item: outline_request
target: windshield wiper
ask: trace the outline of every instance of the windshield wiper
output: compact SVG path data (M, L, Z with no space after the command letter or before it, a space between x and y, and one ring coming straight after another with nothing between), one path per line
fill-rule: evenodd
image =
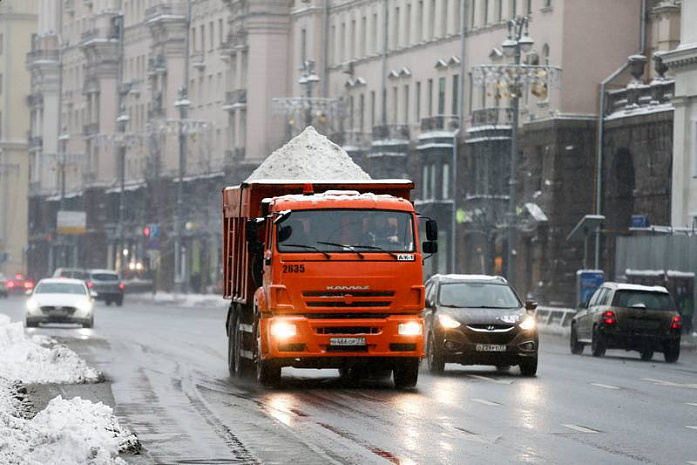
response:
M383 248L375 246L366 245L360 244L361 245L356 245L352 247L359 247L368 249L373 250L377 250L388 254L397 259L398 257L396 253L388 251Z
M287 244L283 243L280 245L284 246L293 247L297 247L315 250L316 251L322 253L326 258L331 259L331 257L329 253L318 248L310 245L298 244Z
M333 246L345 248L355 253L362 259L364 259L364 255L360 252L355 249L354 246L343 244L338 243L321 241L317 241L318 244L321 244Z

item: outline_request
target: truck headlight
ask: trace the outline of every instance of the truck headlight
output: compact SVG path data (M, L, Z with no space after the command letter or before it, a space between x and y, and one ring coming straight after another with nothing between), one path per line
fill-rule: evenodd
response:
M39 310L39 305L35 298L29 298L26 303L27 310L31 313Z
M442 327L449 329L453 329L458 327L462 324L449 315L445 314L439 314L438 319Z
M399 323L398 327L398 331L399 335L408 336L413 336L422 335L423 331L422 325L417 322L413 321L411 322L403 323Z
M536 322L534 317L532 316L526 316L519 325L520 328L527 331L527 330L531 330L535 328L536 326Z
M286 339L295 336L297 333L297 328L295 324L291 322L281 320L273 322L270 327L270 334L274 337L278 339Z

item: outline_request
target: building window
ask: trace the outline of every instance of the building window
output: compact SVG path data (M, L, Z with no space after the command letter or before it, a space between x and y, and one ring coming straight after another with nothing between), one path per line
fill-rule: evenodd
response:
M443 0L441 8L441 20L440 22L441 30L439 35L444 37L448 35L448 16L449 4L448 0ZM456 0L454 1L460 1Z
M361 21L360 42L359 53L361 57L366 57L366 52L367 28L367 17L363 16Z
M433 100L434 86L433 79L429 79L428 82L428 90L427 88L428 94L427 98L428 108L428 115L429 117L433 116Z
M552 0L544 0L544 7L547 8L551 8L552 4Z
M337 64L336 55L337 55L335 49L337 44L336 31L336 25L331 25L329 53L330 55L328 59L330 63Z
M453 75L452 84L452 115L459 115L458 107L459 99L459 75Z
M408 84L404 86L404 101L403 116L404 114L403 120L405 124L408 124L410 120L409 115L409 100L410 88Z
M436 167L435 165L431 165L430 170L430 197L428 198L435 199L436 197Z
M526 14L530 15L531 13L532 15L532 0L527 0L527 3Z
M497 22L501 22L503 18L503 0L497 0L496 9L496 16Z
M370 95L371 99L371 103L370 101L371 107L371 127L374 127L375 125L376 102L376 95L375 91L371 91Z
M471 6L470 27L475 29L476 25L476 16L477 4L477 0L471 0Z
M418 3L418 14L416 24L416 41L420 43L423 39L423 30L424 8L424 1L420 0Z
M359 103L359 128L361 133L363 133L365 129L365 94L361 94L360 96Z
M378 14L374 12L372 19L371 30L372 28L371 37L371 42L373 53L379 53L378 34Z
M446 82L446 78L444 77L439 78L438 99L438 115L440 116L444 115L445 111L445 102Z
M515 18L517 15L517 4L518 0L511 0L511 6L512 10L511 14L511 18Z
M489 23L489 0L484 0L483 3L483 25L488 25Z
M393 23L393 29L392 48L396 49L400 47L400 8L396 7L395 9Z
M392 110L393 114L393 121L396 125L398 122L398 87L396 86L394 87L393 88L393 92L392 100L393 106Z
M421 82L416 82L415 94L416 116L416 121L420 123L421 115Z
M354 125L354 97L350 95L349 100L349 130L353 130L355 126Z
M450 168L449 164L444 164L442 168L442 177L443 175L442 184L442 199L447 199L451 198L449 190L450 172L449 168Z
M339 49L339 58L340 62L345 62L346 52L345 44L346 40L346 23L342 23L341 25L341 29Z
M224 41L224 28L223 21L224 20L220 19L218 21L218 30L219 40L219 44L222 44Z
M545 65L549 65L549 61L550 49L548 44L544 44L543 48L542 49L542 54L543 62Z
M436 9L436 0L431 0L430 14L429 29L429 35L428 33L429 38L431 38L435 37L436 31L435 31Z
M429 176L429 165L425 165L423 168L422 181L422 199L424 200L428 199L429 185L428 186Z
M406 11L405 26L404 30L405 32L405 38L404 45L409 46L411 42L411 22L412 6L410 2L406 7Z
M214 22L210 20L209 25L209 33L210 37L209 44L209 51L213 52L214 48L215 39L214 28Z
M692 161L692 176L697 178L697 121L692 121L690 126L692 131L691 138L690 137L692 148L691 146L692 157L691 155Z
M203 25L201 25L199 29L200 29L201 48L201 52L205 51L205 26Z
M303 28L302 30L301 28L301 39L300 48L301 62L304 64L307 60L307 30Z
M4 34L0 34L0 54L1 56L4 52Z
M350 41L349 45L350 49L349 52L349 56L352 60L356 58L356 47L355 47L357 35L356 27L357 27L355 19L351 21Z

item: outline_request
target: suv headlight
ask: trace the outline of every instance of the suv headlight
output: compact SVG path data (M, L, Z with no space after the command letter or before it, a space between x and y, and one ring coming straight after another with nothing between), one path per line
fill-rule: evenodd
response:
M520 322L519 327L524 330L533 330L536 326L536 322L534 317L529 315L525 317L524 317L522 321Z
M450 329L453 329L458 327L462 324L449 315L445 314L439 314L438 319L442 327Z

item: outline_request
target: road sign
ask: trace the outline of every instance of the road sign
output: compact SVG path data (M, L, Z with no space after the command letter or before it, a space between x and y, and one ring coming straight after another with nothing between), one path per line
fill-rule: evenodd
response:
M86 212L82 211L59 211L57 217L57 231L59 234L70 235L81 235L86 233Z

